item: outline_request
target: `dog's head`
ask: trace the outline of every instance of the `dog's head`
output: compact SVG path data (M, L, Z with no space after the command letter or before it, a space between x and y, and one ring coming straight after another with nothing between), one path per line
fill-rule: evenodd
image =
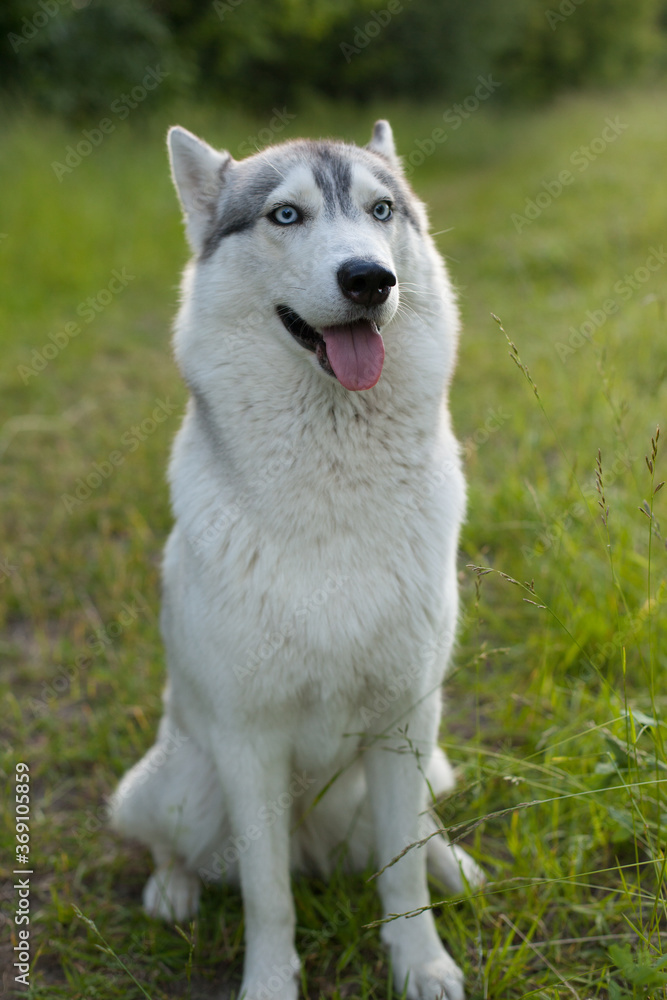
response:
M420 280L412 270L405 248L426 230L423 210L403 179L389 123L377 121L369 146L362 148L340 142L296 140L273 146L237 163L228 152L218 152L186 130L176 126L169 131L169 147L173 177L184 211L188 238L196 256L195 273L209 287L207 321L229 326L230 322L243 326L243 316L262 308L262 332L280 343L280 349L295 352L325 378L335 378L348 390L365 390L377 384L385 360L382 330L397 313L401 284Z

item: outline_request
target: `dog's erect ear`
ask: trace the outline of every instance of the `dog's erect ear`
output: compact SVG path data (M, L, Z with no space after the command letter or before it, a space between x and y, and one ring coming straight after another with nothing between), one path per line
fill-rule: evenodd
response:
M374 126L371 140L368 144L367 149L380 155L389 161L393 166L397 167L400 165L396 152L393 134L391 127L388 121L384 120L377 120Z
M173 126L168 132L168 145L172 176L184 211L188 239L195 252L201 251L209 222L225 180L225 173L233 160L228 152L219 152L187 130L179 126Z

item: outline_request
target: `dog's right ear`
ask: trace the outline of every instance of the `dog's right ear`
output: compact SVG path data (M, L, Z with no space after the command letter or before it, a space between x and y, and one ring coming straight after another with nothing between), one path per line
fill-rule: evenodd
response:
M233 159L227 151L219 152L187 130L179 126L173 126L168 132L168 145L172 177L185 215L186 233L193 250L197 253L201 251L212 214L225 181L225 174Z

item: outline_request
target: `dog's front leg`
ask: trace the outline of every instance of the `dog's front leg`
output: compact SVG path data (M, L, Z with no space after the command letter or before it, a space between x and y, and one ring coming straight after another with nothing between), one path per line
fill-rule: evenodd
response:
M220 745L216 754L226 808L229 813L234 836L229 845L238 852L244 911L246 950L243 980L240 997L244 1000L261 1000L270 995L272 1000L296 1000L299 962L294 943L295 919L289 869L290 806L289 781L289 759L286 748L259 737L252 746L247 743L247 735L243 742Z
M367 750L364 756L368 786L374 818L378 869L384 867L406 847L419 839L419 817L426 805L426 786L413 754L387 746L386 739ZM408 1000L464 1000L462 972L445 949L438 935L431 910L426 910L413 918L401 917L383 924L381 936L391 955L395 990L400 993L407 982ZM385 915L408 913L429 905L426 866L426 848L413 848L378 877L378 885Z

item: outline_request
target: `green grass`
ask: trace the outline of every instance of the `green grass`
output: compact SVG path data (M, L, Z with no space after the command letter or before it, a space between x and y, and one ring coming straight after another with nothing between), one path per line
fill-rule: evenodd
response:
M491 878L485 893L436 906L442 935L465 972L471 998L664 997L665 918L666 552L660 524L664 517L662 437L653 458L651 440L667 411L666 263L621 290L665 238L664 93L632 92L567 98L548 110L497 117L483 107L412 174L460 293L464 330L451 404L466 456L470 508L459 557L464 626L447 690L449 713L441 736L460 772L459 788L440 808L443 821L485 865ZM160 554L170 523L164 467L186 396L169 353L169 330L186 250L162 141L167 120L178 121L233 150L267 123L188 107L122 126L59 183L50 167L80 135L44 118L5 119L0 144L0 267L2 514L2 773L9 804L17 760L31 766L32 996L77 998L204 997L223 985L238 989L243 958L241 900L231 889L206 889L199 921L178 931L143 917L139 897L150 864L147 852L114 839L105 825L104 797L151 742L159 716L163 661L157 626ZM373 923L381 916L373 886L338 874L329 885L297 880L298 942L307 997L388 997L388 971ZM339 134L365 142L374 116L390 114L403 152L440 126L444 107L303 111L277 136ZM574 178L534 221L517 231L512 219L566 168ZM569 159L617 117L628 127L582 172ZM34 377L19 372L66 324L79 321L80 332ZM133 277L89 323L76 312L123 268ZM106 461L113 470L85 500L72 502L78 481ZM14 832L11 807L2 819L2 863L11 878ZM146 423L158 399L176 409L152 430ZM587 340L578 333L589 311L605 319ZM8 889L3 909L13 918L16 896ZM604 509L595 483L599 452Z

